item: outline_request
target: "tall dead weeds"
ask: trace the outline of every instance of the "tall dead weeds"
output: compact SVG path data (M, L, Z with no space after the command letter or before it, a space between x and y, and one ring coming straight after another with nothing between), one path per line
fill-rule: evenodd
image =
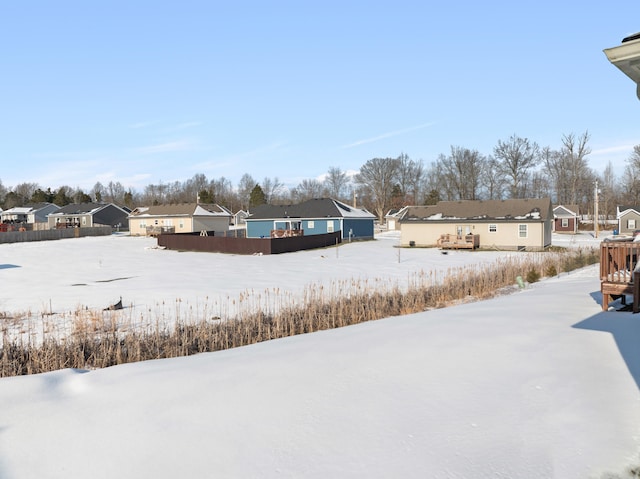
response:
M0 377L39 373L66 368L90 369L146 360L183 356L238 347L299 334L341 327L387 317L410 314L461 302L487 299L516 284L516 278L534 270L542 278L549 272L561 273L599 262L599 251L594 249L578 249L561 252L544 252L532 255L514 255L487 265L477 265L453 269L441 276L431 272L418 274L410 280L405 288L383 282L367 280L344 280L327 287L315 285L307 287L301 300L296 300L287 293L274 289L261 294L251 292L241 295L239 300L244 306L234 318L225 319L204 317L187 320L178 319L170 329L159 319L154 325L141 330L128 323L116 320L115 313L80 313L73 319L72 334L62 337L44 334L43 341L32 341L29 334L14 338L3 327L0 348Z

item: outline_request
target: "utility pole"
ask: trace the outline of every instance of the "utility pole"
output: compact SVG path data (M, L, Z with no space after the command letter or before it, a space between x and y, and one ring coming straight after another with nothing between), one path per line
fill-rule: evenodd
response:
M598 184L597 180L593 183L595 183L594 202L594 237L597 238L598 236L598 203Z

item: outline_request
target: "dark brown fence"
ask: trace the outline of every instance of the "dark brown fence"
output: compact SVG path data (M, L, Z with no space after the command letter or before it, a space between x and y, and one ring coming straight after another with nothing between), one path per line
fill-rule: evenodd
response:
M284 238L245 238L229 237L217 235L213 232L208 232L207 236L196 233L161 234L157 237L158 245L171 250L205 252L213 252L239 254L277 254L338 245L341 241L341 233L337 232L326 234Z
M24 242L54 240L91 236L104 236L111 235L113 231L112 228L108 227L97 227L75 228L58 229L27 231L14 231L0 232L0 243L11 243Z

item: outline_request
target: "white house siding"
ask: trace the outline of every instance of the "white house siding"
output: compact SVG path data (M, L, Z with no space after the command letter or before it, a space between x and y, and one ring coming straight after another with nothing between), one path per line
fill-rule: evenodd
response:
M523 247L530 250L543 248L551 243L551 221L545 230L543 222L511 222L507 223L493 222L484 222L478 223L468 222L450 223L432 222L418 222L404 221L401 228L401 246L410 246L412 241L417 246L426 247L435 245L442 234L457 234L459 225L461 226L463 235L468 233L479 235L481 248L495 248L513 250ZM527 224L527 238L519 237L519 224ZM489 227L492 223L497 226L496 232L489 232Z

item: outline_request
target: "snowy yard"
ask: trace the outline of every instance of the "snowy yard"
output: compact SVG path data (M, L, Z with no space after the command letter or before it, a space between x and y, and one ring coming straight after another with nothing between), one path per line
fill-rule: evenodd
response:
M156 239L118 235L55 241L0 245L0 271L5 287L0 298L0 312L12 316L14 325L29 322L28 329L35 332L65 330L77 315L86 311L101 311L121 298L125 309L116 316L133 325L169 322L177 316L187 320L191 319L234 316L240 309L272 309L299 299L310 286L320 286L327 292L347 289L355 282L374 288L402 286L426 275L439 277L460 268L489 263L512 253L494 251L488 252L449 251L446 255L436 249L398 248L399 238L397 231L380 235L377 241L346 243L339 247L276 255L255 256L171 251L158 249Z
M489 300L189 357L131 364L87 372L72 370L0 380L0 477L10 479L54 477L74 478L163 478L186 477L260 478L389 478L587 478L622 477L626 467L638 463L640 420L640 352L640 320L630 313L601 312L597 265L537 283L514 294ZM491 262L507 252L451 252L445 256L434 250L393 248L398 238L388 234L377 241L285 255L247 257L154 250L155 240L119 236L0 246L1 312L61 312L85 308L103 308L122 296L128 315L171 314L176 311L224 311L242 292L287 291L296 296L310 283L327 284L345 278L402 283L423 271L445 272L475 262ZM599 240L585 233L577 238L554 237L554 243L598 245Z

